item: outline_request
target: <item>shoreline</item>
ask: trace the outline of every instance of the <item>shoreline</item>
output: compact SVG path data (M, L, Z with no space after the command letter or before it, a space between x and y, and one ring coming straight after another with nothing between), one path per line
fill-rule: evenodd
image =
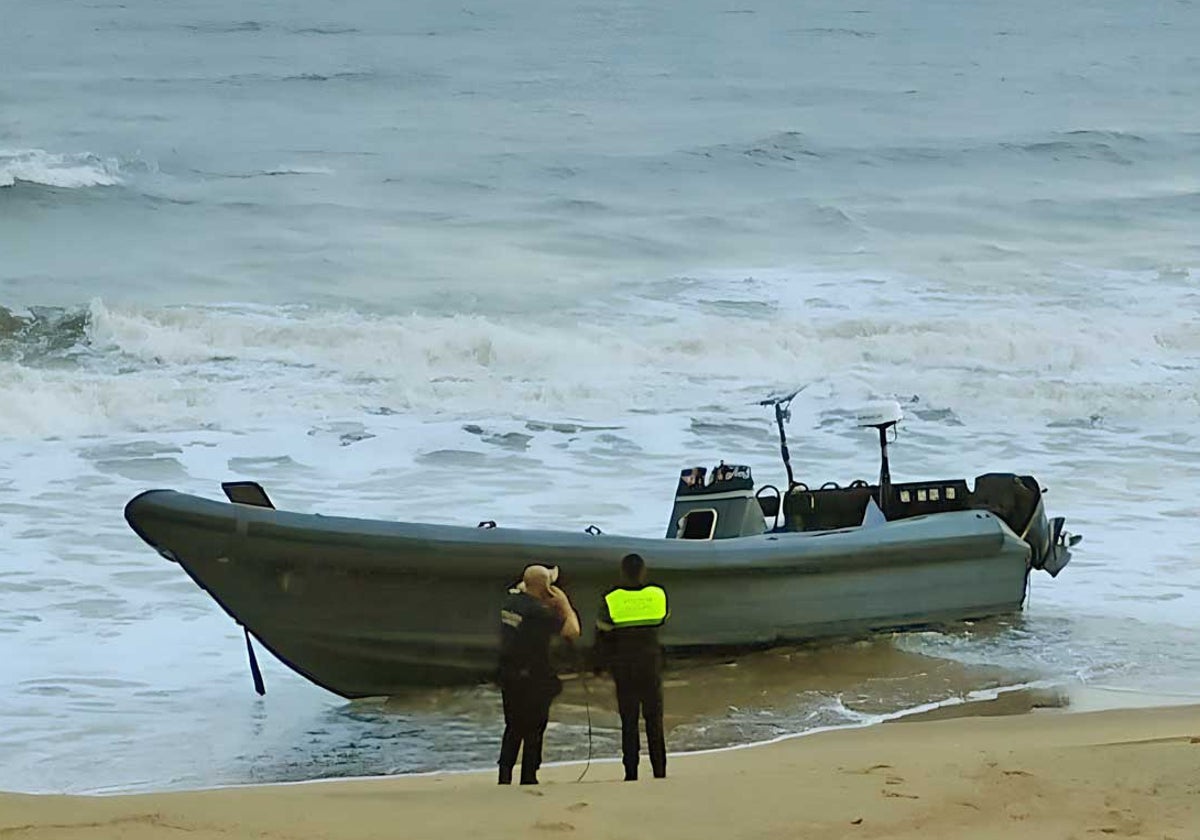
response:
M908 722L1047 713L1067 714L1122 709L1150 709L1200 705L1200 694L1169 694L1132 689L1072 687L1037 682L1002 686L972 692L973 696L949 698L890 713L883 713L870 720L823 726L748 742L690 750L670 751L671 759L692 756L719 755L740 750L749 750L832 732L849 732ZM28 796L67 796L90 797L155 796L160 794L239 790L256 787L284 787L298 785L324 785L348 782L420 779L494 772L491 766L426 770L410 773L333 776L323 778L244 782L151 790L143 788L79 791L69 793L47 792L28 793ZM620 757L612 755L543 762L544 767L582 767L586 764L620 763ZM21 792L0 790L0 794L11 793L27 795Z
M672 751L668 754L673 759L687 756L712 755L767 746L829 732L851 731L912 720L967 717L1002 714L1022 714L1037 709L1056 709L1071 711L1065 691L1047 685L1023 683L973 691L965 698L953 697L887 713L881 713L861 722L843 722L780 734L773 737L718 746ZM464 775L494 772L491 765L381 774L355 775L267 781L219 783L176 788L102 787L86 790L60 791L7 791L0 788L0 794L47 796L111 797L237 790L249 788L307 785ZM619 755L591 757L542 762L544 767L579 767L620 762ZM1190 700L1200 704L1200 693ZM616 708L608 710L615 719Z
M789 836L822 837L1065 837L1150 835L1183 840L1200 820L1200 704L1169 704L1077 711L1048 705L1036 691L1005 696L951 706L957 713L938 717L938 710L870 725L788 736L770 743L670 756L668 779L623 784L619 760L594 758L582 783L576 783L582 761L544 765L539 787L497 787L492 770L262 784L177 792L97 795L0 794L0 836L18 838L157 837L185 829L193 839L252 833L293 838L406 836L451 837L482 829L489 838L566 834L582 838L693 837L698 833L728 838Z
M893 712L876 714L870 720L832 724L778 735L764 739L711 747L669 752L670 759L721 754L765 747L829 733L859 731L892 724L966 718L1052 713L1065 714L1126 709L1153 709L1200 704L1200 693L1167 693L1115 687L1066 686L1039 681L977 690L964 697L953 697ZM0 789L0 795L34 796L115 797L168 795L263 788L447 777L494 773L494 767L488 765L383 774L336 776L268 781L236 782L173 788L115 787L68 791L17 791ZM544 767L578 768L620 763L619 755L542 762Z

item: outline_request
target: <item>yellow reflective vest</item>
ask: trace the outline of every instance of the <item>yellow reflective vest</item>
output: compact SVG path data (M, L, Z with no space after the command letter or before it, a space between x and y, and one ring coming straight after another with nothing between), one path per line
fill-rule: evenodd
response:
M668 615L666 592L660 586L648 585L638 589L614 589L605 595L605 602L613 628L648 626L656 626L664 623Z

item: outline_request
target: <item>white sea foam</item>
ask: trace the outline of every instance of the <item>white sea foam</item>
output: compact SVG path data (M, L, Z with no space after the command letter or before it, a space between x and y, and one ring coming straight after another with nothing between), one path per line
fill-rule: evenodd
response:
M88 153L62 154L48 152L40 149L10 150L0 149L0 187L12 186L18 181L69 189L116 185L122 183L118 161Z
M743 390L825 379L830 400L853 401L883 394L919 395L925 403L983 417L1005 411L1034 424L1101 417L1107 419L1200 418L1200 345L1192 315L1175 300L1162 297L1078 315L1070 302L1025 310L1020 300L994 302L984 311L961 312L955 300L909 307L875 289L876 300L856 303L852 308L779 311L752 317L694 310L673 300L629 305L630 314L578 324L572 316L536 319L475 315L369 315L347 310L253 307L141 308L92 303L88 332L93 348L123 361L124 377L143 380L149 401L177 399L182 409L238 392L272 393L280 402L256 404L251 411L268 413L273 408L353 412L366 405L441 413L475 412L482 403L494 414L536 415L551 410L586 416L615 405L638 409L719 401L745 402ZM826 290L808 287L806 295L834 294L835 279ZM842 301L854 292L842 286Z

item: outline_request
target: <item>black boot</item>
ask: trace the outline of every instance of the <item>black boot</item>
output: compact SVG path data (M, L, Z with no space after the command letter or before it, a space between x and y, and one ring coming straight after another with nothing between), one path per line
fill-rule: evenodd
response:
M499 768L499 774L498 783L501 785L510 785L512 782L513 767L502 767Z

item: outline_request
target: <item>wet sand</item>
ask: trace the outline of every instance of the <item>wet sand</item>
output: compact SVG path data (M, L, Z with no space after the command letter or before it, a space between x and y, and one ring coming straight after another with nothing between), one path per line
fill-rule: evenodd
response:
M617 762L593 763L579 784L580 763L544 767L539 787L498 787L490 772L236 788L180 793L102 797L0 795L0 838L220 838L231 837L350 838L570 837L618 840L720 838L1049 838L1148 837L1187 840L1200 832L1200 709L1199 705L1079 712L1039 709L1044 700L1032 695L1016 695L958 710L860 729L826 732L755 747L671 757L668 779L622 783Z

